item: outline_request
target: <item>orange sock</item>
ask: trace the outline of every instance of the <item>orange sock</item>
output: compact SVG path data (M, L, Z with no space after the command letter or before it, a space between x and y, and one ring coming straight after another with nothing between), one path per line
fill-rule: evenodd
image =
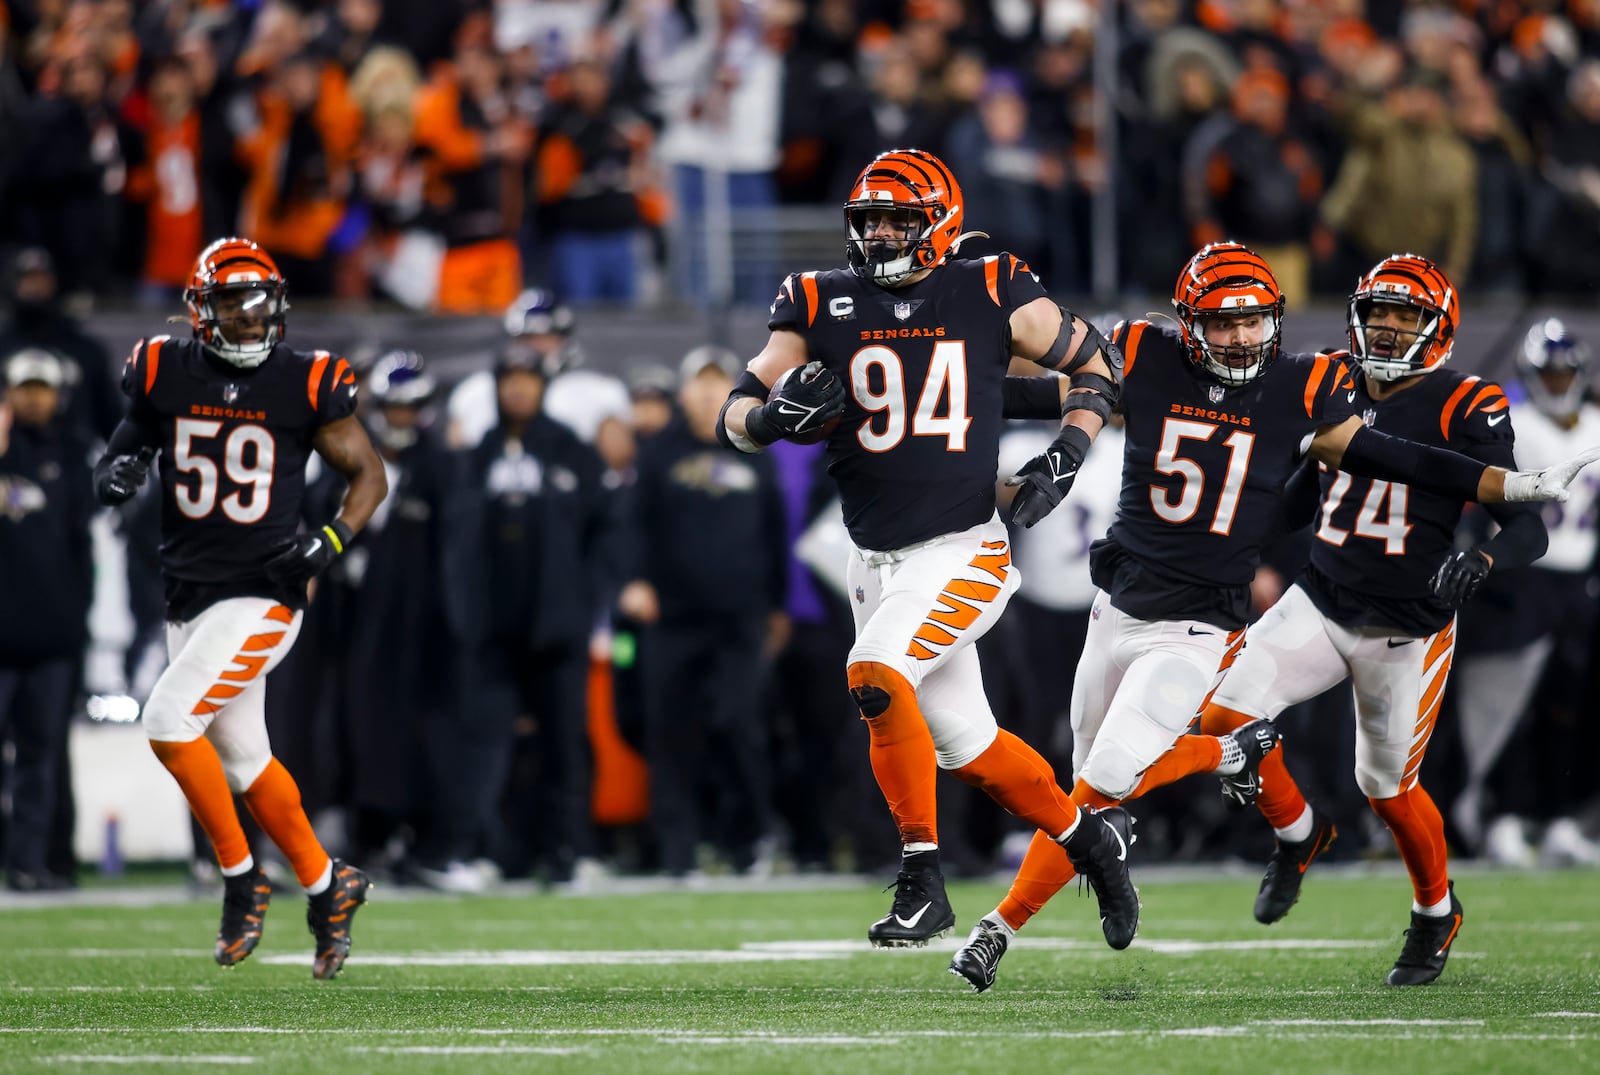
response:
M937 759L934 743L910 683L895 670L875 662L857 662L848 668L848 684L869 729L869 756L874 775L895 820L903 844L924 843L937 844L936 795Z
M1437 904L1448 896L1448 861L1442 818L1430 795L1419 785L1414 785L1407 791L1388 799L1369 799L1370 805L1391 831L1412 880L1417 903L1425 907Z
M1173 746L1144 772L1138 785L1126 798L1135 799L1150 791L1196 773L1214 771L1221 762L1223 748L1216 737L1204 735L1182 735Z
M243 794L247 806L262 828L285 855L302 886L310 886L321 878L330 860L314 833L303 808L297 783L275 757Z
M1259 766L1260 787L1256 806L1275 829L1285 829L1302 816L1307 806L1306 800L1290 774L1284 760L1284 751L1280 748L1267 755ZM1200 725L1202 733L1209 736L1225 735L1257 718L1208 702L1200 713Z
M1100 809L1117 805L1120 801L1104 794L1090 785L1080 777L1075 783L1071 793L1071 798L1081 807L1093 809Z
M1006 729L999 729L995 741L971 762L952 771L954 775L969 784L978 787L1014 815L1029 822L1049 836L1058 836L1071 827L1078 815L1078 808L1056 782L1053 770L1047 761L1025 742Z
M202 737L187 742L151 741L152 751L178 782L193 813L213 845L219 864L224 871L245 863L251 853L218 754L210 741Z
M999 913L1013 929L1020 929L1063 887L1075 876L1075 871L1063 847L1041 830L1036 832L1008 892L998 907Z

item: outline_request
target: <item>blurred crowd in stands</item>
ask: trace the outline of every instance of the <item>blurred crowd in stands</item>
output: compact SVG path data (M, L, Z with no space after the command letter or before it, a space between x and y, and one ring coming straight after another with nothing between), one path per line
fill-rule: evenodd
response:
M781 272L763 253L782 248L784 207L837 208L861 163L885 148L916 145L955 161L972 225L1026 258L1058 294L1083 294L1114 233L1118 290L1166 292L1171 271L1199 243L1227 235L1269 255L1293 303L1313 294L1340 296L1373 259L1404 249L1436 259L1470 296L1503 291L1594 298L1600 277L1600 2L1579 0L1123 0L514 0L2 0L0 29L0 244L45 246L71 292L169 304L206 239L246 233L274 253L298 297L383 298L443 312L499 312L526 283L550 287L572 304L711 300L717 235L737 229L735 300L765 304ZM1115 229L1094 230L1108 192L1115 199Z
M52 887L73 875L65 720L82 709L88 592L78 516L41 521L28 482L67 475L118 418L117 365L74 316L93 302L140 302L158 332L204 242L237 231L263 243L285 269L292 297L357 310L373 300L447 313L504 315L508 336L492 370L443 386L417 353L395 350L364 364L364 416L390 471L390 500L320 593L268 700L273 740L316 817L343 823L331 844L369 869L457 891L480 891L494 874L576 884L610 869L666 872L887 869L899 856L844 684L851 617L826 568L843 549L821 447L781 443L759 458L718 450L712 423L745 357L710 346L615 377L582 364L580 323L593 304L709 303L718 228L739 227L734 299L766 306L780 277L761 274L785 239L748 222L816 206L843 255L838 207L859 167L878 150L918 144L956 166L970 225L1025 257L1063 298L1092 287L1096 209L1114 192L1120 293L1163 295L1194 246L1226 235L1265 254L1293 303L1343 295L1372 260L1401 249L1437 258L1472 301L1495 292L1592 303L1600 283L1600 0L1389 2L1353 0L1132 0L1114 5L1113 109L1097 109L1096 5L1083 0L621 0L574 2L439 0L0 0L0 359L9 406L0 452L0 688L10 822L50 831L45 861L6 859L13 887ZM1588 610L1537 662L1549 687L1504 717L1494 749L1435 749L1427 765L1460 850L1508 863L1596 863L1594 757L1594 511L1587 511L1588 557L1560 586ZM1069 770L1071 653L1028 654L1034 618L1081 640L1088 571L1073 565L1116 506L1115 452L1101 448L1060 513L1018 541L1024 592L981 648L997 714ZM1138 804L1146 861L1268 852L1271 832L1224 815L1214 788L1193 782ZM1348 773L1318 760L1349 757L1348 698L1329 697L1285 718L1290 755L1348 834L1335 856L1382 848ZM137 698L164 660L152 490L119 513L135 632L120 687ZM940 793L947 870L985 872L1027 843L997 807L951 782ZM1298 567L1290 548L1260 580L1263 608ZM308 501L329 514L341 490L324 474ZM49 566L5 552L30 541L56 550Z

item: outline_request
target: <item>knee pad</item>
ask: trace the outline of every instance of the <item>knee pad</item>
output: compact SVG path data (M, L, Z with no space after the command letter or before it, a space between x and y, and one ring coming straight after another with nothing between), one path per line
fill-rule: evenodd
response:
M881 688L871 685L864 685L850 688L851 695L863 719L870 719L880 716L887 711L891 701L890 695Z
M1079 776L1096 790L1115 800L1122 800L1137 787L1142 771L1146 766L1129 747L1119 742L1101 738L1090 753Z
M915 701L914 691L904 677L888 666L872 661L851 662L847 670L847 679L851 695L863 719L870 720L881 716L889 710L897 694L901 694L909 701Z

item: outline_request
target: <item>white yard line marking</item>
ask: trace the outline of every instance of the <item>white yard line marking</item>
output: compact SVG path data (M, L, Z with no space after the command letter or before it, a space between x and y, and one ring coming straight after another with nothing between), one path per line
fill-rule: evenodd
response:
M1600 1019L1600 1012L1568 1011L1554 1011L1550 1012L1536 1013L1534 1017L1547 1018L1557 1018Z
M844 954L821 951L770 952L735 950L510 950L506 951L469 951L386 955L361 953L356 957L362 966L519 966L724 964L841 959ZM310 954L263 957L259 963L302 965L310 962Z
M589 1051L582 1048L551 1046L522 1046L501 1045L495 1046L396 1046L352 1047L347 1051L359 1053L444 1055L520 1055L525 1054L548 1055L580 1055Z
M256 1063L258 1058L233 1055L201 1056L195 1055L60 1055L37 1058L43 1063L71 1063L75 1064L92 1063L131 1065L141 1064L193 1064L216 1065L246 1065Z

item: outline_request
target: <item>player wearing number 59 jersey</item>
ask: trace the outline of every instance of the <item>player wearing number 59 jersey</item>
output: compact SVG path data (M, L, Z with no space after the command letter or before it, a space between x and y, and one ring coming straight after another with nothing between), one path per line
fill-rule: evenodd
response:
M118 504L135 494L159 454L169 665L154 687L141 715L154 752L176 779L216 851L226 881L223 914L214 952L217 963L230 967L248 956L259 941L270 888L251 855L231 799L236 792L289 861L309 897L308 921L315 938L314 976L336 976L350 947L349 918L365 899L368 881L359 869L330 859L309 826L294 779L272 755L265 723L265 676L286 656L300 629L309 581L342 553L387 493L384 470L355 414L355 383L347 362L324 352L299 353L285 345L286 284L268 253L249 240L223 238L201 252L185 294L195 339L150 338L135 346L122 380L131 405L95 470L96 491L103 503ZM350 488L338 518L309 533L298 532L306 463L312 450L347 478Z
M857 634L846 669L851 693L869 729L872 766L901 834L903 857L892 910L867 931L875 946L921 945L954 925L938 862L934 779L940 767L977 786L1061 844L1097 889L1107 941L1119 949L1132 941L1138 904L1116 835L1106 819L1079 813L1045 760L1018 737L998 728L984 693L974 642L994 624L1019 583L994 490L1008 363L1016 355L1069 375L1064 403L1050 383L1051 412L1063 415L1057 438L1010 480L1018 486L1014 516L1027 525L1060 503L1118 395L1121 361L1096 329L1051 301L1027 266L1008 254L963 261L951 260L963 237L964 210L959 187L943 161L921 150L884 153L864 168L845 207L850 269L802 273L786 279L772 308L770 340L735 387L719 423L724 441L745 451L834 427L826 450L855 549L847 568ZM803 367L770 399L771 387L784 373Z

